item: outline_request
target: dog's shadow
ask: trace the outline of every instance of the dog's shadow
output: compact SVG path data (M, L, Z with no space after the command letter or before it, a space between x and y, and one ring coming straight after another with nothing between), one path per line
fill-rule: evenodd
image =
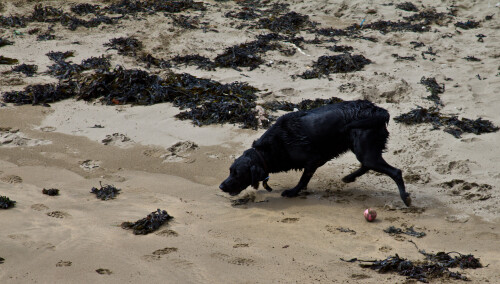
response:
M245 209L256 208L275 211L282 210L292 207L302 207L320 205L318 204L333 206L336 204L346 204L357 207L381 207L388 203L393 202L397 203L401 201L401 206L404 206L398 194L390 191L372 189L355 187L345 187L336 190L317 188L313 187L301 192L297 197L282 197L281 193L287 189L275 188L271 193L261 189L256 191L250 189L242 194L241 197L232 198L233 208Z

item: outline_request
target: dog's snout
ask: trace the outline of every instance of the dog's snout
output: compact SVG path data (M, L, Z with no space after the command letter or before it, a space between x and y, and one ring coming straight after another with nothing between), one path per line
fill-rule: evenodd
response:
M222 182L219 186L220 189L224 191L225 187L225 184L223 183Z

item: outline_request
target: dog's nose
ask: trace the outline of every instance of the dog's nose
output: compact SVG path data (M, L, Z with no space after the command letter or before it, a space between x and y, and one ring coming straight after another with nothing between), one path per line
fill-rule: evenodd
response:
M219 188L224 191L224 187L225 187L223 183L221 184L220 184Z

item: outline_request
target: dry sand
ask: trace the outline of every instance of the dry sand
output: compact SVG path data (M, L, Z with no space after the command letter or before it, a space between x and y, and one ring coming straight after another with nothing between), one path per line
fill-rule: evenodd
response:
M475 283L500 282L500 163L499 132L481 135L465 134L460 140L429 125L407 126L391 121L389 128L391 135L385 160L403 170L409 191L413 197L413 207L404 208L394 183L388 177L370 173L350 184L342 184L340 178L359 166L355 157L348 153L320 168L309 185L307 195L293 199L281 198L280 193L298 182L300 172L272 174L270 183L275 192L248 190L244 192L255 196L255 201L242 206L232 207L230 198L218 189L218 184L227 176L229 164L265 130L247 130L231 125L197 127L173 117L179 110L168 103L151 106L110 106L67 99L47 107L5 105L0 108L0 194L17 201L16 207L0 212L0 256L6 260L0 266L0 283L298 283L406 283L405 277L366 270L353 263L342 262L340 258L382 259L395 254L414 260L423 259L409 239L428 252L455 251L475 254L487 268L461 271ZM474 119L480 116L500 126L500 81L498 74L500 51L500 15L494 1L425 1L415 2L418 7L435 7L441 13L454 4L458 10L457 15L449 24L434 25L428 33L366 31L365 35L377 38L378 42L343 38L336 44L353 45L355 54L362 54L374 62L359 72L329 76L333 79L294 80L290 76L302 73L322 54L335 54L321 45L307 44L305 49L288 58L273 50L263 57L273 63L256 69L204 71L189 66L173 70L223 82L243 81L272 94L260 100L281 99L296 102L309 98L369 99L388 109L393 118L419 106L431 107L425 87L419 83L421 77L435 77L438 82L446 84L446 91L441 95L444 112ZM212 58L226 47L251 40L266 30L248 29L238 30L225 13L238 7L234 1L203 1L209 7L206 12L187 11L182 14L198 15L219 33L173 27L170 19L160 13L139 19L127 18L117 24L72 31L55 24L56 40L39 42L25 32L32 27L48 28L47 23L34 23L23 29L24 36L13 35L14 29L0 28L0 36L15 41L14 45L0 47L0 55L16 58L22 63L39 65L39 74L32 78L14 73L0 75L0 91L20 90L29 84L55 82L55 78L43 73L51 63L45 54L49 51L76 51L73 62L103 54L111 54L113 63L132 68L142 68L133 58L119 55L103 46L109 39L121 36L135 36L143 42L145 49L161 58L198 53ZM291 10L308 15L324 27L343 28L366 18L366 24L379 19L396 21L409 14L381 1L332 1L288 1ZM164 209L175 218L155 233L140 237L120 228L121 222L138 220L158 208ZM115 200L99 201L89 190L101 182L123 189ZM3 1L3 16L31 11L35 1ZM411 227L428 235L422 238L388 235L382 230L390 226ZM455 179L491 185L491 189L447 189L440 184ZM458 29L452 23L469 19L481 21L481 27L469 30ZM378 210L378 220L370 224L363 219L363 210L369 207ZM42 188L59 188L60 196L50 197L41 193ZM416 54L416 62L395 60L394 53L404 56ZM426 60L419 54L430 46L438 53ZM68 8L64 1L42 1L48 5ZM421 41L427 46L416 50L412 48L411 41ZM482 62L466 62L465 56L477 56ZM340 232L338 228L354 229L355 234ZM485 34L484 42L478 42L476 34ZM9 70L10 66L0 64L0 72ZM168 148L181 141L180 147ZM110 135L106 146L102 140ZM97 124L105 128L90 128Z

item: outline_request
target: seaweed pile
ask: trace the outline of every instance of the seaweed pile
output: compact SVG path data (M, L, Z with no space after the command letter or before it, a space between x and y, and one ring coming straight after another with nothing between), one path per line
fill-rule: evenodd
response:
M67 83L62 83L60 84L44 84L30 85L25 87L23 91L16 91L6 92L3 94L3 98L4 102L10 103L21 104L31 104L35 105L39 104L44 105L73 97L75 95L74 90L74 85Z
M11 200L6 196L0 196L0 209L7 209L15 206L16 201Z
M418 12L419 10L413 3L409 2L403 2L405 3L400 3L396 5L396 9L398 9L410 12Z
M224 53L217 55L214 61L216 66L221 67L228 67L236 69L239 67L249 67L251 71L256 68L265 61L257 54L277 49L279 45L275 43L271 43L271 40L280 38L278 34L268 34L266 35L260 35L257 40L226 48Z
M426 233L424 232L418 232L413 229L413 227L407 228L406 230L400 229L402 228L397 228L393 226L387 227L389 228L384 229L384 233L385 232L392 235L407 234L405 235L413 236L419 238L426 236Z
M427 90L431 92L431 95L427 97L426 98L432 101L437 105L438 105L442 106L443 104L440 99L439 94L440 94L444 93L445 89L445 85L443 84L439 85L434 77L430 77L428 78L422 77L419 83L425 86L426 86Z
M258 27L261 28L268 29L276 33L295 34L304 29L305 28L313 28L318 24L309 20L309 16L305 15L292 11L278 17L275 16L260 18L258 22Z
M176 13L191 9L205 12L206 8L202 2L196 2L192 0L175 0L171 1L159 0L148 0L144 1L134 0L122 0L121 2L113 4L103 9L105 11L123 15L128 14L132 14L142 12L152 13L159 12L163 12Z
M466 21L468 22L459 22L455 23L455 26L466 30L471 29L473 29L479 27L479 22L471 20Z
M312 69L306 71L300 75L296 76L306 79L321 78L325 76L327 77L330 73L342 73L358 71L362 69L366 65L371 63L371 61L362 55L352 55L348 53L338 55L330 56L326 55L319 57L317 61L313 63Z
M114 199L120 192L118 192L122 190L111 185L107 185L103 186L102 185L100 181L100 187L98 190L96 187L92 187L91 192L92 193L96 194L96 197L102 200Z
M29 77L33 76L37 71L39 66L35 65L21 64L16 66L11 69L12 72L17 72L22 73Z
M0 64L5 65L11 65L18 64L19 61L17 59L6 57L0 55Z
M8 40L1 37L0 38L0 47L2 47L8 45L12 45L13 43L13 42Z
M120 226L124 229L132 229L135 235L145 235L155 231L166 222L173 218L172 216L167 213L168 212L164 210L156 209L158 210L153 212L149 214L144 218L139 220L134 223L130 222L123 222Z
M52 188L48 189L44 189L46 188L42 189L42 193L50 196L55 196L59 195L59 189Z
M435 129L439 129L441 127L445 127L444 131L451 134L457 138L461 138L461 136L464 132L479 135L483 133L489 133L498 131L499 127L495 126L491 121L480 118L473 120L466 118L457 119L459 118L454 115L450 116L442 115L437 107L432 107L428 109L420 107L417 108L394 118L395 121L410 125L412 124L431 123Z
M190 55L182 56L175 56L170 60L173 62L177 64L194 65L198 66L198 69L202 69L210 71L214 71L215 69L215 63L213 62L208 58L200 55L194 54Z
M314 100L306 99L297 104L292 103L284 101L273 101L262 104L262 107L268 110L275 111L279 110L288 111L304 110L308 110L323 106L325 105L339 103L343 101L343 100L337 97L333 97L329 99L318 99L320 98Z
M483 268L483 266L478 258L476 258L471 254L466 255L456 252L448 252L428 253L417 248L418 252L425 256L425 260L421 261L412 261L402 258L397 254L390 256L383 260L360 260L356 258L349 260L340 259L349 262L359 262L361 267L375 270L380 273L396 273L409 279L414 279L421 282L427 283L431 280L441 278L448 278L466 281L470 279L458 272L453 272L448 269L452 268L469 269ZM456 254L456 256L451 256L451 254ZM409 241L412 243L416 245L413 241Z
M118 54L125 55L134 56L136 55L138 51L142 50L142 42L141 42L135 38L131 37L121 37L119 38L114 38L109 40L109 43L104 44L104 46L109 46L108 50L109 49L114 49L118 51Z

